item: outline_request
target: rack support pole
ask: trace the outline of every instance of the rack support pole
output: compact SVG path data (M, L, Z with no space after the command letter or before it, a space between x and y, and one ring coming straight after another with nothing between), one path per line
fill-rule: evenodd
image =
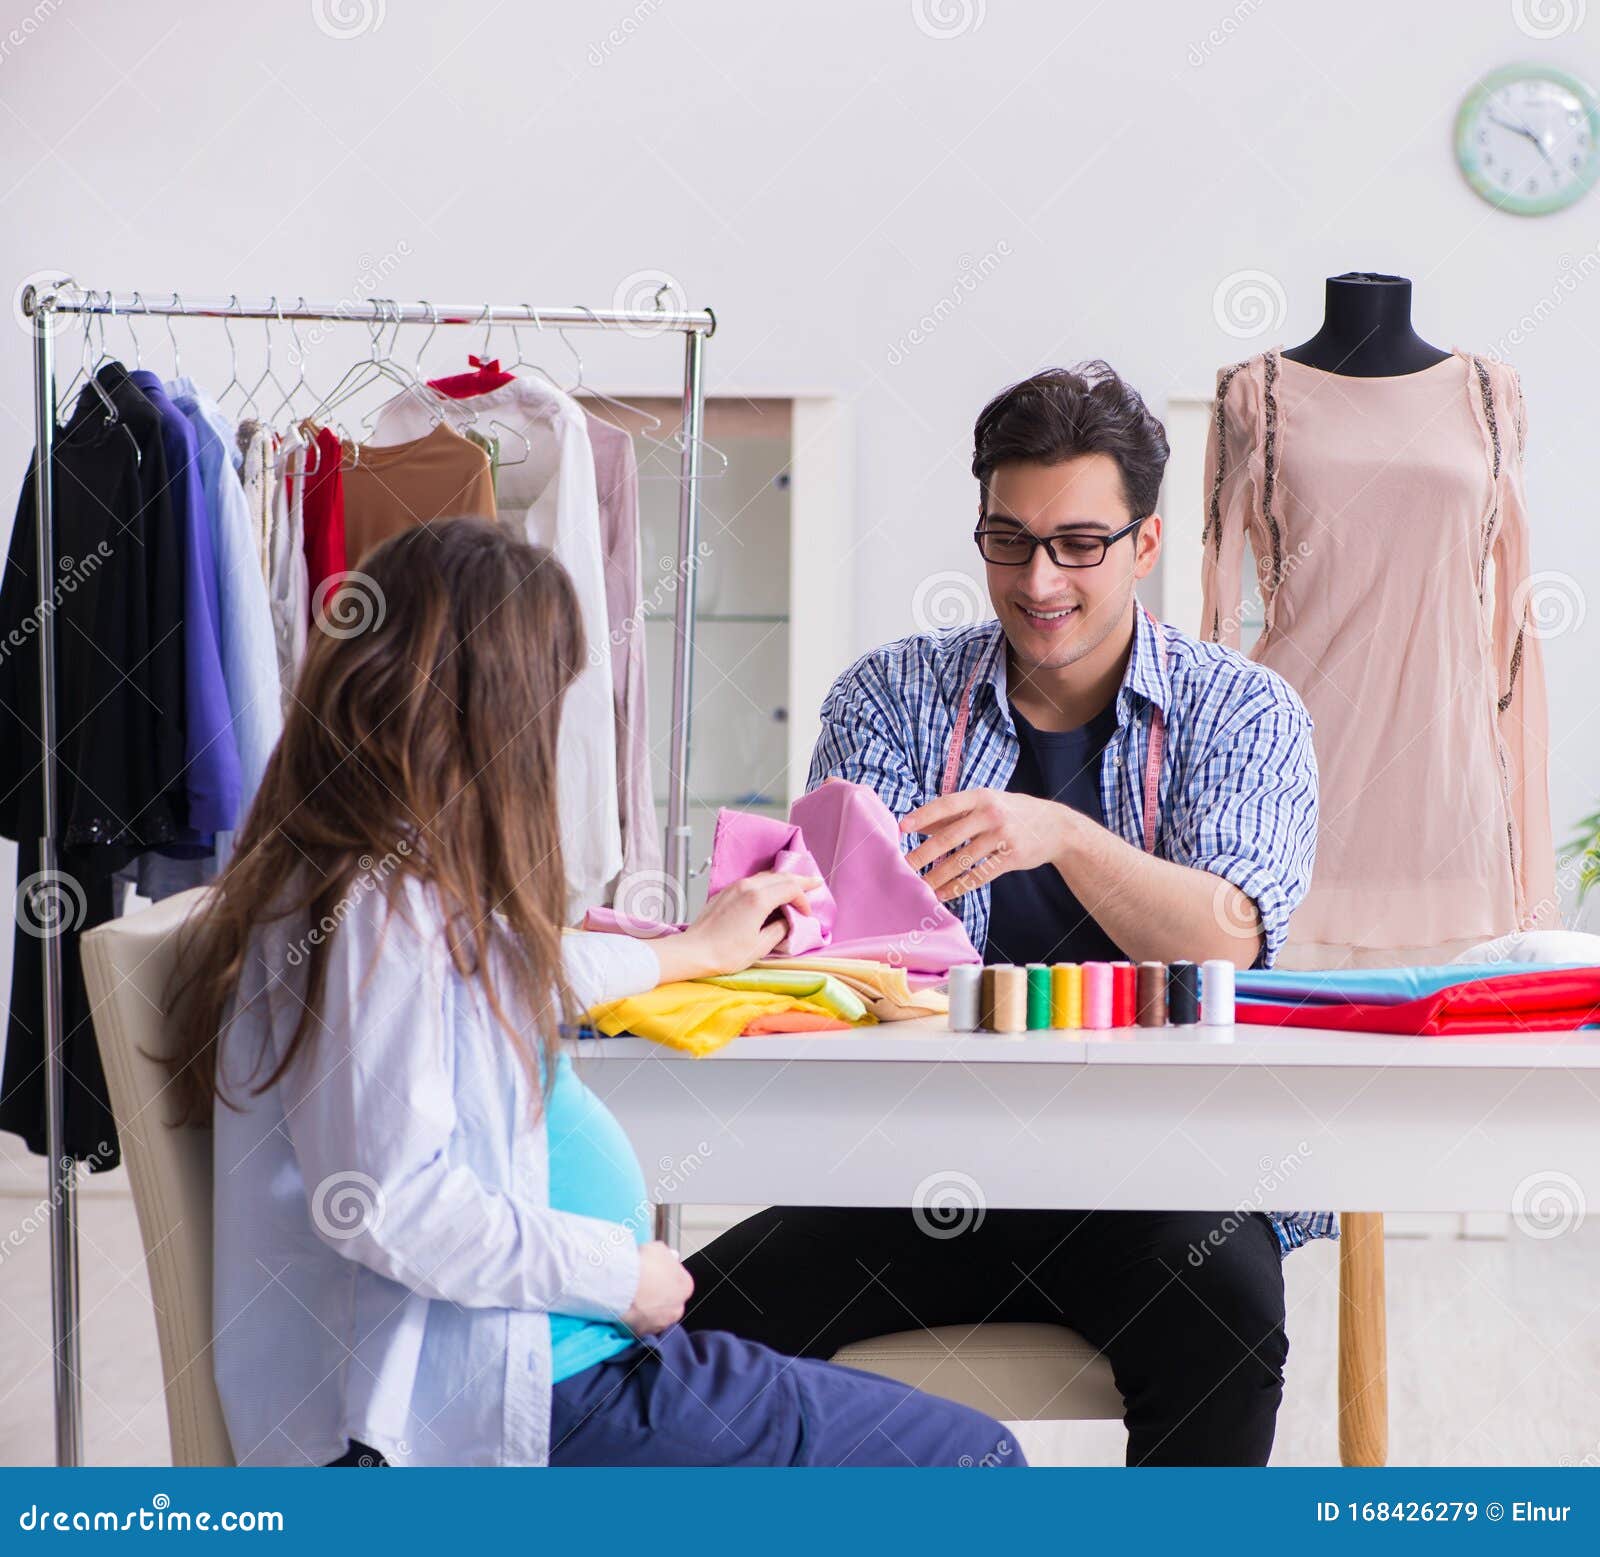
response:
M48 300L34 294L33 305L34 347L36 576L38 621L41 830L35 903L29 914L42 941L47 1163L49 1201L56 1456L58 1466L76 1466L82 1463L82 1400L78 1322L79 1308L76 1165L65 1150L65 1085L63 988L61 958L62 906L71 896L58 890L55 697L53 445L56 425L53 338L56 315Z
M675 604L672 732L665 849L667 875L677 895L673 913L688 918L691 834L688 819L688 792L695 634L695 601L699 554L699 495L704 409L703 359L704 335L690 330L685 337L685 366L681 436L678 553L679 576Z

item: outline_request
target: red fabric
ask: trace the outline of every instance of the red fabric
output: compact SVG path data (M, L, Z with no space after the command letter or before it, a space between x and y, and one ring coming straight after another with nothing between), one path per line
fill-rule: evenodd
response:
M1236 1022L1423 1036L1467 1035L1505 1031L1534 1032L1573 1030L1600 1019L1600 967L1578 967L1492 977L1447 987L1423 998L1386 1005L1364 1003L1291 1006L1242 1001L1236 1007Z
M513 381L514 375L501 370L499 359L482 359L475 355L469 355L468 360L475 371L429 380L429 387L448 398L462 399L491 391Z
M791 1010L766 1014L752 1019L742 1031L742 1036L790 1032L827 1031L846 1031L852 1028L852 1023L822 1013L799 1010Z
M317 430L315 465L305 480L304 503L304 548L312 603L319 602L318 588L328 579L348 571L341 464L343 451L337 434L325 427Z

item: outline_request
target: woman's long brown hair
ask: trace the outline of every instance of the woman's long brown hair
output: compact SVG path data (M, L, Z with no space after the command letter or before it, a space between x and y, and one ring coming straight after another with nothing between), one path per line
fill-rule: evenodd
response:
M490 521L455 518L410 529L372 550L319 614L280 738L225 872L185 929L172 1008L183 1042L170 1063L181 1122L210 1123L218 1089L217 1049L256 925L286 916L304 924L304 1010L282 1061L254 1092L270 1087L317 1034L330 939L311 927L337 923L352 894L378 889L397 908L408 876L421 880L436 897L454 967L482 983L491 1009L524 1065L536 1106L560 1025L577 1018L560 957L566 894L556 799L557 730L563 698L586 653L576 595L566 571L547 549L522 542Z

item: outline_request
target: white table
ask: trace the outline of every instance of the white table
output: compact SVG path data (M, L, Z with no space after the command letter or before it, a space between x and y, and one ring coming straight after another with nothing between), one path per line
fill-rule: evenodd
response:
M950 1033L938 1017L841 1033L739 1039L704 1060L632 1037L578 1045L579 1072L617 1114L647 1167L660 1169L660 1203L911 1205L929 1176L955 1170L975 1179L988 1206L1029 1208L1479 1211L1512 1209L1531 1178L1567 1175L1600 1207L1600 1031L1439 1039L1255 1026L1134 1029L1007 1036Z
M1334 1210L1341 1210L1340 1442L1346 1464L1383 1464L1388 1449L1381 1211L1518 1210L1558 1215L1600 1201L1600 1032L1418 1039L1253 1025L997 1035L949 1033L941 1016L843 1033L739 1039L703 1060L633 1037L578 1044L578 1070L614 1111L634 1143L661 1208L698 1204L915 1205L943 1195L997 1208Z

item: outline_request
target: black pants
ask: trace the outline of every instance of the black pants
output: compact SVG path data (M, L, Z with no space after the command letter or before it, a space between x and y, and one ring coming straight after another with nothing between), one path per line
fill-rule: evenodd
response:
M342 1467L389 1467L389 1462L379 1451L359 1440L348 1440L348 1447L345 1454L332 1462L328 1462L325 1468Z
M778 1207L746 1219L686 1262L697 1287L684 1322L690 1327L729 1330L790 1354L826 1358L848 1343L906 1329L995 1321L1059 1323L1077 1331L1107 1356L1124 1399L1129 1465L1265 1465L1270 1455L1288 1348L1280 1248L1269 1220L1255 1213L989 1211L958 1233L912 1210Z

